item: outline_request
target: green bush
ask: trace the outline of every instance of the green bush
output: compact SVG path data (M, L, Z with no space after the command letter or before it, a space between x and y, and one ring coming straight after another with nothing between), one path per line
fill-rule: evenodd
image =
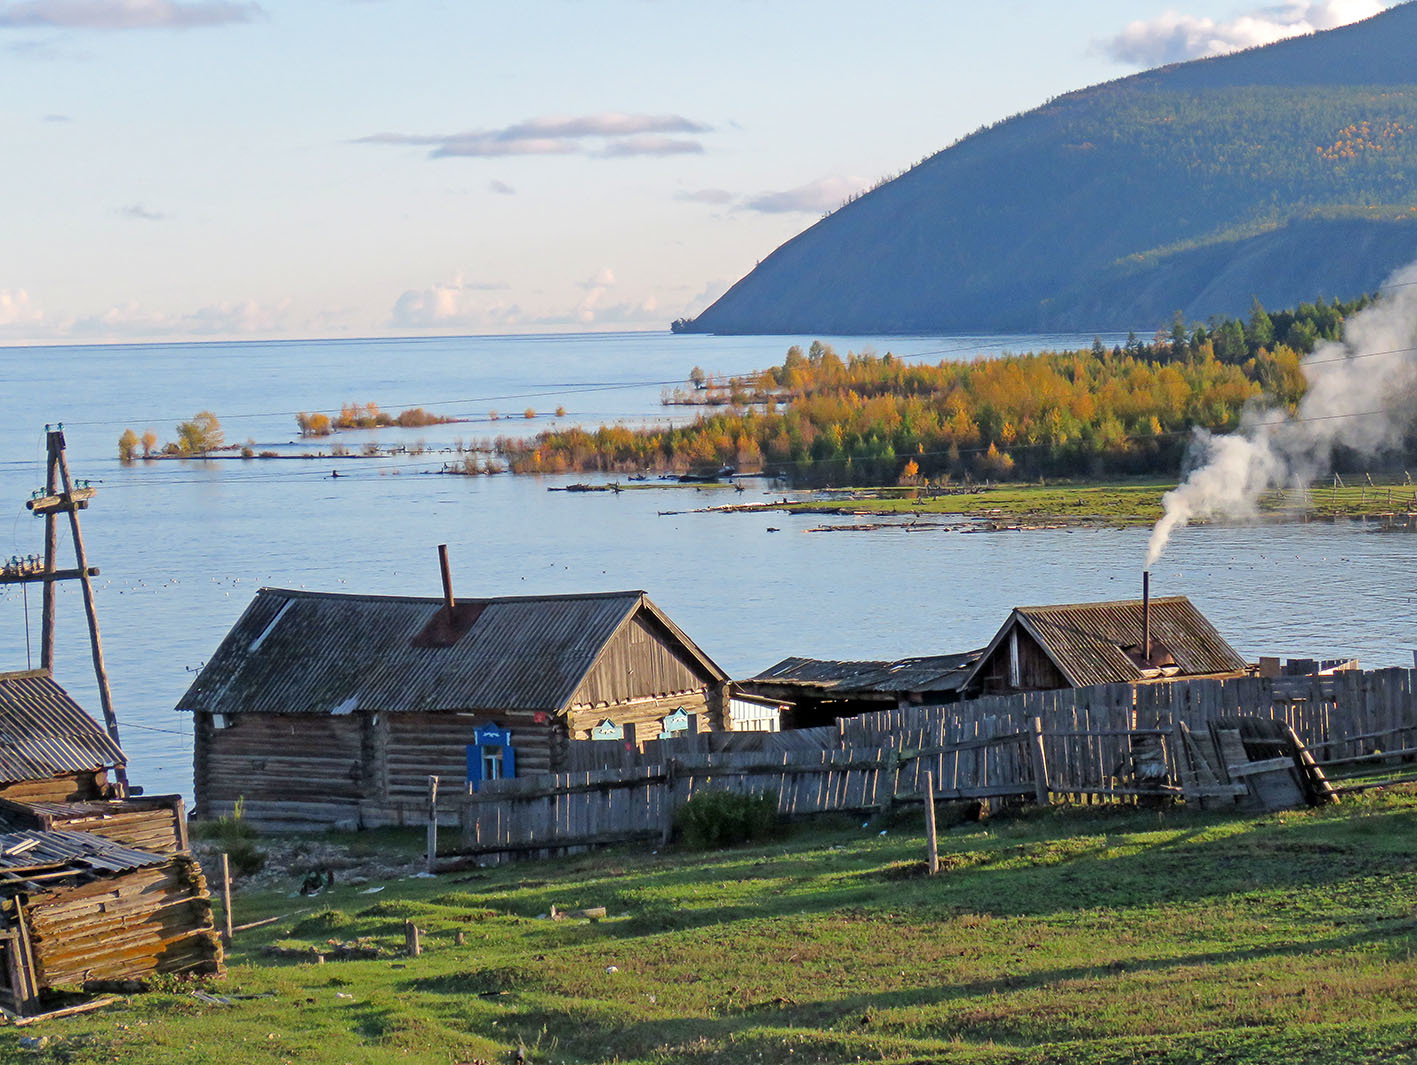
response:
M775 834L781 823L777 812L778 798L774 791L750 794L722 791L705 791L693 796L675 812L675 826L685 845L697 849L714 849L767 838Z
M238 799L230 816L224 816L214 820L192 822L191 831L194 838L216 844L228 855L230 867L234 875L241 876L251 875L263 867L266 854L257 844L260 832L244 818L244 797Z

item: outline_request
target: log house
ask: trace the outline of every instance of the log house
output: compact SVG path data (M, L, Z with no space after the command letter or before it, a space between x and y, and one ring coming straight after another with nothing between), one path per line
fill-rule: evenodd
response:
M487 768L488 775L522 775L561 769L569 739L589 739L599 724L634 725L641 738L657 734L676 710L697 716L702 731L722 729L726 675L642 591L469 600L341 594L262 588L176 707L195 716L194 791L200 817L229 816L241 801L244 817L261 827L289 829L423 823L429 774L443 778L442 796L449 801L469 779L469 765ZM507 737L510 746L481 744L478 734Z

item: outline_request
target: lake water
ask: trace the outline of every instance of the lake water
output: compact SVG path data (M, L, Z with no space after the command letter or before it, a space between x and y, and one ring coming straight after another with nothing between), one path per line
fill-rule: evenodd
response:
M149 790L190 792L191 721L171 709L260 585L387 594L440 594L435 544L450 544L455 590L466 596L644 589L732 676L747 676L788 655L881 659L962 650L985 644L1012 606L1136 596L1147 530L1058 530L970 535L943 530L808 533L822 518L658 512L764 497L765 486L749 481L747 493L676 488L608 494L550 493L546 489L574 478L435 477L454 441L529 433L557 422L643 421L693 413L659 406L660 388L683 383L693 365L724 375L777 363L794 338L598 334L568 336L0 349L0 556L42 551L42 525L23 505L44 478L44 423L64 422L72 471L101 489L82 521L91 564L102 568L96 591L107 662L133 780ZM1366 665L1410 665L1417 640L1414 538L1342 524L1186 529L1153 572L1157 594L1186 592L1246 656L1357 654ZM296 438L293 413L373 400L388 410L421 405L470 423L377 433L380 443L425 441L428 453L340 463L341 477L329 478L336 461L117 463L115 442L125 426L171 439L175 423L206 407L220 416L228 440L284 449ZM956 337L828 338L840 351L869 349L934 360L1090 344L1092 337ZM98 713L79 589L70 583L59 591L57 677L92 713ZM0 589L0 669L25 669L27 628L38 663L38 587L25 599L17 588ZM562 404L566 417L525 420L523 410L552 411ZM334 439L357 451L369 434L342 434Z

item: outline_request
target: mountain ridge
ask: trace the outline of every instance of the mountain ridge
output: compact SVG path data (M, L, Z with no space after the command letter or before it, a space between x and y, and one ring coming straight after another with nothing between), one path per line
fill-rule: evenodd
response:
M698 317L675 328L717 333L894 333L966 329L1151 329L1179 309L1189 319L1246 312L1254 296L1273 306L1373 290L1395 269L1417 256L1417 4L1407 3L1353 25L1241 52L1163 67L1067 93L970 135L846 205L784 243Z

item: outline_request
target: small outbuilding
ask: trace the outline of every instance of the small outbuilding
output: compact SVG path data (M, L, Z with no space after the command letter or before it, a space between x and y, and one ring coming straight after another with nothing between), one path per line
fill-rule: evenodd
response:
M568 741L633 724L640 736L654 736L691 717L703 732L723 728L726 674L641 591L453 600L450 587L443 598L334 594L262 588L176 707L195 716L194 788L197 810L206 819L230 814L241 801L246 819L267 827L368 826L424 820L428 775L440 776L444 797L466 782L561 769Z
M1136 600L1015 608L963 679L963 689L970 696L1200 677L1237 677L1250 672L1245 661L1185 596L1151 597L1150 601Z
M45 670L0 673L0 831L22 829L91 832L125 845L162 853L187 849L187 830L182 797L176 795L126 796L109 778L109 772L126 763L125 754L113 740Z
M787 704L781 715L782 729L801 729L832 725L837 719L853 717L865 713L914 705L938 705L958 701L966 677L981 652L972 651L954 654L915 657L891 661L833 661L790 656L749 679L735 683L734 690Z

